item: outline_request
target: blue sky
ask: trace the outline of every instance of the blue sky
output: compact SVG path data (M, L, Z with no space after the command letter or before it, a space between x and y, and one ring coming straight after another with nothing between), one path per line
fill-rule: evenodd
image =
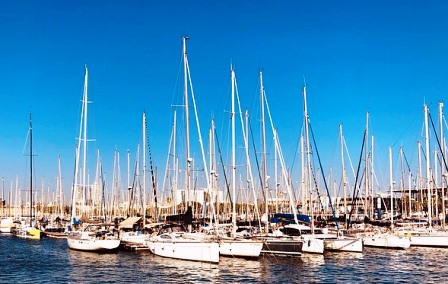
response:
M190 36L187 47L193 82L205 143L211 116L216 118L223 145L227 143L228 111L230 107L230 64L234 63L243 107L250 109L253 128L259 124L258 87L258 70L263 69L264 82L273 117L278 130L288 165L292 164L302 123L302 107L301 88L305 78L308 90L308 108L324 167L339 167L338 124L343 123L345 137L353 160L358 159L367 110L371 119L370 131L375 137L378 172L385 172L384 181L388 180L387 147L392 146L397 161L399 145L403 145L409 160L415 164L417 159L416 142L422 138L423 102L427 103L435 119L438 102L445 99L448 88L446 77L448 38L447 4L441 1L261 1L88 1L0 1L0 74L2 107L0 113L0 172L8 186L17 175L23 188L27 182L27 159L24 155L29 113L33 113L35 164L35 174L39 188L43 176L45 185L54 188L57 174L57 158L60 154L66 193L73 178L74 153L78 128L85 65L89 66L89 96L93 103L89 105L89 137L97 141L89 143L89 156L95 157L95 149L100 149L108 185L111 184L114 149L121 152L123 182L126 170L125 156L128 148L134 160L137 143L141 143L141 114L146 110L151 148L159 177L163 175L172 122L172 105L182 103L180 64L182 35ZM95 164L92 160L88 165L93 178Z

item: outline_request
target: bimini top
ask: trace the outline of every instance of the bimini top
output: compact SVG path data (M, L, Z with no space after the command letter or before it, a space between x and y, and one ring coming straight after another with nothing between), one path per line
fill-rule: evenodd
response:
M142 218L140 217L130 217L125 220L119 223L118 229L132 229L134 225L135 224Z

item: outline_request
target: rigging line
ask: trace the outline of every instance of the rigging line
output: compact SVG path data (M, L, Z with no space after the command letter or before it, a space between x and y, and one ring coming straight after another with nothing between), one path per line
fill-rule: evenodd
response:
M335 221L336 229L339 230L339 227L335 212L331 199L331 196L328 188L324 171L322 165L319 153L317 147L313 131L311 125L310 121L309 123L309 127L311 132L311 134L313 141L314 146L318 160L322 175L322 180L323 178L325 188L327 192L327 194L329 198L329 203L332 211L333 217Z
M134 191L136 189L138 176L137 170L138 164L138 158L135 162L134 174L132 186L127 190L131 190L129 199L129 203L128 216L131 216L131 207L133 210L135 206L134 203L135 194Z
M294 169L295 162L297 155L297 154L299 150L300 140L300 136L296 144L296 147L294 153L292 162L290 170L290 178L292 174ZM294 185L293 181L292 183L292 177L291 179L291 188L295 199L298 200L296 195L296 191Z
M351 224L350 220L353 213L355 202L355 198L357 198L359 192L358 183L359 173L361 165L363 153L364 151L365 142L367 134L367 130L365 130L364 133L363 137L362 146L359 159L357 171L355 178L355 182L354 186L352 202L351 211L350 209L349 217L346 224L348 230L351 225Z
M266 197L264 191L262 179L259 162L258 159L255 144L253 137L253 133L250 121L249 119L249 126L250 134L252 142L256 164L259 177L260 182L260 186L262 190L262 195L265 203L266 201L267 203Z
M230 186L227 177L224 164L222 157L222 155L221 150L217 133L215 128L215 130L214 132L219 155L225 181L227 192L230 199L230 203L232 203L232 197L230 193Z
M100 211L104 211L102 213L104 214L103 218L105 223L107 219L106 219L107 217L105 207L106 209L105 198L106 200L105 191L105 182L103 174L102 162L100 162L100 171L102 183L102 199Z
M431 125L432 125L435 136L437 143L438 146L442 156L444 164L446 170L448 170L448 166L445 158L444 151L443 151L437 134L435 130L435 128L431 115L428 110L428 115L430 119Z
M293 157L290 170L291 170L291 172L293 171L295 163L297 156L297 154L299 150L300 140L300 136L297 140L297 141Z
M77 168L78 166L76 161L77 161L76 157L78 156L78 147L76 147L75 152L75 161L74 170L73 179L71 195L70 212L70 218L74 218L74 217L76 214L76 207L75 209L73 205L75 202L74 200L75 196L75 190L78 190L75 188L76 180L76 176ZM70 224L74 224L74 220L70 220ZM71 228L68 230L71 231Z
M157 190L155 177L153 163L151 151L150 149L149 136L147 124L147 119L145 119L145 128L146 137L148 153L150 165L151 178L153 189L154 198L155 206L155 218L157 222L158 216L158 211L157 194ZM144 219L146 215L146 212L144 212ZM145 114L145 118L146 118L146 112Z

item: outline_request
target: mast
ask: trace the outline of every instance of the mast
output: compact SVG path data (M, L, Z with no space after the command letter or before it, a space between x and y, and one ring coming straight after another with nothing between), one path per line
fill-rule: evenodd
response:
M404 156L403 150L403 146L400 146L400 151L399 149L400 157L401 174L400 183L401 191L402 196L404 196L405 185L404 170L404 159L403 154ZM403 215L406 209L405 205L404 198L402 198L403 200L401 208ZM405 215L407 215L406 213Z
M4 208L6 203L5 201L4 186L4 177L2 177L2 217L6 216L5 215L4 212Z
M347 194L346 189L347 191L346 185L347 185L345 169L344 150L344 141L342 128L342 124L339 124L340 135L341 151L341 157L342 177L343 190L344 198L344 217L347 212Z
M214 143L213 139L214 127L213 119L211 119L211 126L209 132L209 156L210 176L210 184L211 190L212 190L208 196L208 201L211 207L215 206L213 200L214 202L215 191L214 193L215 185L215 165L213 161L214 155ZM211 224L212 225L213 220L211 214L209 216ZM207 202L207 199L204 201Z
M439 126L441 149L442 160L445 160L446 154L445 144L445 140L443 130L443 102L439 102ZM445 206L445 194L446 174L446 170L444 166L441 166L441 179L442 207L442 229L445 230L445 217L446 213Z
M278 153L276 149L278 148L277 141L277 131L278 130L274 129L274 142L275 146L274 157L274 171L275 189L275 211L276 213L279 212L278 207L278 200L279 196L278 189L279 185L278 178L278 157Z
M371 167L370 174L371 174L370 178L371 196L371 218L374 219L374 195L373 191L374 187L374 140L374 135L372 135L371 139L371 144L370 163Z
M32 221L33 223L33 194L32 190L33 186L33 157L32 138L32 117L30 112L29 130L30 134L30 224L31 228L33 226Z
M305 185L305 170L304 172L305 166L305 157L304 142L304 138L303 134L301 135L300 136L300 140L301 168L301 198L302 210L302 214L309 214L308 209L306 205L307 197L307 193Z
M143 146L142 148L143 160L143 228L145 227L146 223L146 114L147 113L143 112L142 121L142 142Z
M176 147L176 131L177 117L176 110L174 110L173 125L173 161L174 173L173 190L172 188L173 193L172 197L173 205L173 210L172 214L176 214L177 191L178 173L177 166Z
M390 203L391 213L391 228L393 232L394 223L393 222L393 179L392 162L392 150L390 146L389 148L389 155L390 173L390 189L391 199Z
M63 215L63 204L62 189L62 185L61 168L61 163L60 154L58 157L58 186L59 204L59 211L62 219Z
M306 84L303 88L304 111L305 135L304 143L306 154L306 163L307 183L310 187L310 191L311 189L311 165L310 167L311 159L310 145L309 138L309 118L307 110L306 89ZM312 234L314 234L314 206L312 201L313 195L314 194L310 193L310 213Z
M369 169L369 156L368 158L369 152L368 141L369 141L368 137L369 137L368 133L369 129L369 114L367 111L366 116L366 136L365 155L365 204L365 213L364 213L367 217L371 218L370 213L370 211L368 199L370 193L369 190L369 173L368 175Z
M260 91L261 113L261 118L262 140L262 178L263 176L262 183L262 190L264 191L265 195L265 211L266 217L265 232L267 233L269 230L269 221L268 192L267 180L266 157L266 139L265 122L264 111L265 113L264 98L264 89L263 84L262 71L259 72L260 84Z
M421 146L421 142L420 140L417 142L418 150L418 188L420 200L420 208L418 208L419 210L422 209L423 205L423 188L422 169L422 161L421 152L422 148Z
M83 164L82 183L82 187L83 197L82 204L83 212L85 212L86 193L87 187L86 180L86 176L87 144L87 120L88 110L87 106L88 100L88 70L86 66L85 82L84 91L84 96L83 100L84 106L83 127L83 139L82 137L83 145Z
M85 73L83 94L82 103L81 117L80 122L79 133L77 146L75 150L75 164L73 185L72 196L72 201L71 216L70 221L73 226L76 214L76 205L78 197L78 190L79 182L78 178L79 172L79 162L81 147L81 142L83 139L83 124L86 131L86 125L85 127L87 112L87 102L88 70L86 65L85 67ZM85 158L84 160L83 171L84 171L82 183L83 201L83 207L84 205L84 201L85 167ZM84 142L86 141L84 132ZM85 142L84 145L84 153L85 151Z
M130 151L131 150L127 149L127 202L128 200L127 208L127 212L130 212L130 202L131 204L130 197L130 178Z
M426 160L427 158L426 165L426 179L427 195L428 215L429 229L431 229L432 225L432 219L431 188L431 184L430 180L431 176L430 167L430 161L429 142L428 115L429 109L428 111L428 107L425 103L424 108L425 130L425 144Z
M44 179L42 176L41 183L41 208L42 218L44 214Z
M187 206L191 206L190 195L190 174L191 176L190 167L191 160L190 155L190 143L189 138L190 134L189 125L189 115L188 98L188 94L187 71L187 62L186 41L190 38L186 37L182 37L183 45L183 59L184 81L184 99L185 115L186 137L186 163L187 161L186 170L186 175L185 179L186 187L186 196Z
M231 68L231 97L231 124L232 128L231 139L232 151L231 155L232 179L232 218L233 230L232 228L233 236L236 232L236 173L235 150L235 74L233 66Z

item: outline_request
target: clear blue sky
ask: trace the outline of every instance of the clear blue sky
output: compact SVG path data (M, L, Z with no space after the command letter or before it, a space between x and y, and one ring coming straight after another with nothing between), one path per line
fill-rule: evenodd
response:
M89 105L89 137L97 141L89 143L89 155L95 158L95 149L100 149L108 185L111 184L114 148L121 152L123 183L126 171L125 155L128 148L134 160L137 143L141 143L141 114L147 111L150 142L160 179L163 175L172 120L172 104L182 104L180 79L181 37L187 35L191 38L187 46L191 71L205 144L211 116L216 118L220 133L227 131L229 106L230 64L234 62L243 107L251 109L254 128L259 125L258 94L258 69L264 69L264 83L274 119L278 129L287 163L291 166L302 123L302 107L301 88L305 76L308 88L308 107L317 141L325 167L339 167L338 123L342 123L352 159L357 162L367 111L371 112L371 134L375 134L376 148L375 154L381 164L377 170L387 173L387 147L393 146L396 161L399 146L404 145L409 159L416 163L416 140L421 139L424 101L436 118L437 103L447 96L448 36L447 4L442 1L261 1L106 1L0 1L0 97L2 101L0 115L0 172L8 186L17 174L22 187L26 185L27 167L24 152L29 113L33 114L36 183L40 189L40 178L44 177L45 185L54 188L57 174L57 158L60 154L66 193L73 178L73 169L85 64L89 67L89 96L93 103ZM93 180L94 162L89 162L89 167Z

